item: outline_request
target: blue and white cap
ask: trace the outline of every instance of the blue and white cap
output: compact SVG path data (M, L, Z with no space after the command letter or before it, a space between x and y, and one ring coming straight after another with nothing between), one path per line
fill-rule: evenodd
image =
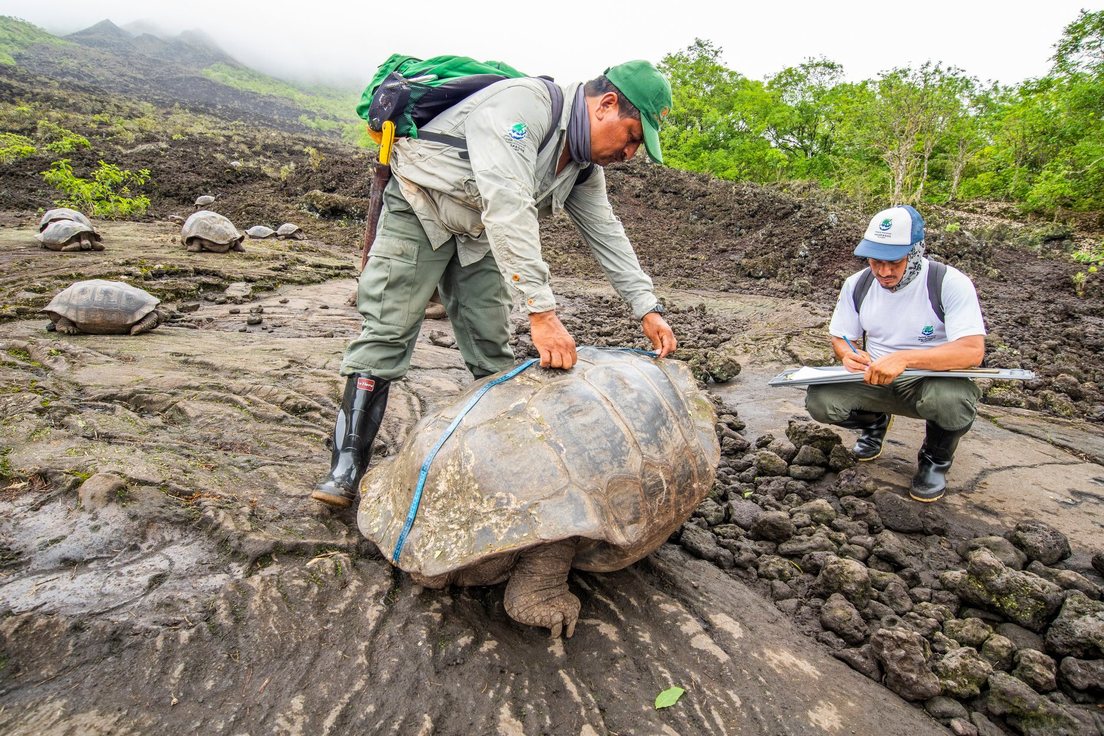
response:
M857 256L886 261L897 261L907 256L917 244L923 242L925 237L924 220L916 209L906 204L881 211L872 218L863 238L853 252Z

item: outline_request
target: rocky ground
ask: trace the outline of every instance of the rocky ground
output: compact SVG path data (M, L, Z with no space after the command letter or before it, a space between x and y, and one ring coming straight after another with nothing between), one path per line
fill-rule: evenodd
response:
M498 588L423 592L390 567L356 531L354 517L305 502L306 490L325 471L342 348L359 323L350 305L367 187L365 155L306 134L222 127L198 114L124 137L98 132L113 161L152 171L151 212L135 221L99 222L107 251L67 255L44 250L32 239L39 214L55 197L38 174L49 162L24 158L0 169L0 722L4 733L462 733L1095 734L1104 724L1104 618L1101 533L1104 528L1104 291L1095 275L1075 290L1070 251L1101 236L1058 225L1018 221L1005 215L927 208L930 251L976 278L989 328L987 363L1035 370L1035 382L986 382L979 421L958 453L947 498L923 508L905 500L921 429L909 420L896 423L882 458L855 468L845 450L854 435L807 423L800 390L767 388L766 381L785 366L829 361L824 331L840 282L859 266L849 254L871 210L822 192L734 185L638 162L609 172L613 202L669 310L681 350L718 404L722 459L711 497L658 553L618 574L571 576L584 610L574 639L552 642L509 621ZM564 321L580 344L646 347L644 339L564 219L548 225L544 243ZM167 323L140 337L71 336L47 332L40 308L73 280L96 277L129 281L162 299ZM395 452L419 416L457 394L468 381L446 321L426 321L408 378L396 385L377 445L378 462ZM246 240L244 254L186 253L178 241L180 222L201 193L241 228L295 221L305 229L306 240ZM0 72L0 90L41 110L78 99L82 110L126 117L149 111ZM655 695L674 684L688 691L676 707L655 710ZM513 341L520 357L533 352L521 319ZM89 166L101 152L75 151L74 167Z
M394 571L356 531L353 517L305 502L305 491L326 466L324 446L340 388L335 368L358 315L345 303L353 285L349 244L309 239L247 241L245 254L189 254L178 244L176 222L102 224L107 251L66 255L43 250L32 240L34 218L9 213L0 232L6 319L0 326L4 453L0 561L0 724L10 733L141 733L156 728L226 732L565 733L941 733L1096 733L1101 724L1100 557L1092 557L1102 525L1099 432L1086 423L995 406L968 441L947 503L918 508L901 497L918 439L890 436L900 447L869 468L853 468L837 433L800 421L799 390L765 388L763 379L787 362L824 360L824 312L793 298L661 286L689 360L698 367L718 405L723 458L712 496L661 552L620 574L573 574L572 587L585 603L576 637L559 643L510 622L501 606L501 588L422 591ZM56 335L32 309L76 276L126 279L164 296L168 323L137 338ZM394 453L414 421L467 384L447 321L426 321L410 376L398 385L377 448L380 459ZM590 278L563 278L558 289L566 321L583 344L643 344L610 288ZM688 690L676 707L655 711L651 700L672 684ZM1004 494L1040 496L1034 501L1003 507ZM1026 465L1011 467L1000 453L1013 446ZM1039 485L1059 466L1068 485ZM520 319L515 344L523 353L529 344Z

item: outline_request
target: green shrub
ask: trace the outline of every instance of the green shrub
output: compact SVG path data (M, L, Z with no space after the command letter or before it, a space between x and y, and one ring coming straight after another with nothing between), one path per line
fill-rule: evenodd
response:
M9 163L19 159L28 157L36 153L36 148L31 139L24 136L12 133L4 132L0 134L0 163Z
M50 170L41 173L46 182L68 196L54 203L59 206L72 207L99 217L116 218L143 215L150 205L149 198L143 195L132 196L131 187L141 186L149 181L149 169L132 172L101 160L98 167L92 174L90 179L84 179L75 175L67 158L52 163Z
M90 148L91 145L87 138L71 131L45 119L40 119L37 124L36 137L41 141L47 141L42 147L56 154L70 153L79 147Z

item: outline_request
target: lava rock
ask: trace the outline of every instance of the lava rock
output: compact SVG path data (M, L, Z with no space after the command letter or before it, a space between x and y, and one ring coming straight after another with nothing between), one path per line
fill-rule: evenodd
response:
M1012 569L1004 564L986 548L980 548L969 554L966 572L948 571L940 575L940 581L945 588L956 593L965 601L997 611L1012 621L1036 632L1042 632L1061 604L1060 589L1052 583L1032 574Z
M781 457L775 453L769 450L761 450L755 454L754 461L755 470L759 476L786 476L788 468L786 461Z
M1062 570L1049 567L1036 560L1027 565L1028 571L1054 583L1064 590L1078 590L1090 598L1096 600L1101 600L1101 587L1082 575L1072 570Z
M871 595L871 585L870 574L867 568L859 562L842 558L837 558L824 564L812 586L811 591L820 596L829 596L838 592L860 609L866 607Z
M1064 681L1076 690L1104 693L1104 660L1084 660L1071 657L1064 657L1059 664L1059 671Z
M1048 630L1045 639L1047 648L1054 653L1085 659L1094 659L1104 657L1104 603L1092 600L1080 592L1072 592L1067 597L1058 616Z
M853 669L876 682L881 682L883 675L882 669L869 644L865 644L861 647L840 649L832 652L834 656L847 664Z
M958 552L963 559L967 559L973 551L984 548L988 550L1007 567L1017 570L1022 570L1027 562L1027 556L1017 548L1009 541L1003 537L992 535L975 538L967 541L960 545Z
M808 514L811 520L817 524L828 525L832 523L837 517L837 512L828 501L821 499L814 499L793 509L793 513L804 513Z
M780 511L772 511L761 514L755 521L749 530L753 538L779 543L783 542L794 536L796 529L788 514Z
M821 608L820 613L820 623L826 629L839 635L844 641L853 646L864 642L867 635L867 627L856 607L839 593L832 593Z
M955 718L968 719L969 713L967 709L960 703L952 698L944 696L937 696L932 698L924 703L924 708L932 717L945 723Z
M81 510L91 511L103 508L126 494L126 482L124 478L110 473L96 473L83 482L78 489L78 498Z
M826 536L820 533L807 536L796 536L778 545L778 554L789 557L795 557L817 552L837 552L837 546Z
M752 501L741 498L734 498L729 501L727 505L729 519L736 525L745 530L750 530L753 526L755 522L764 512L762 507Z
M979 648L993 635L993 629L979 618L970 617L962 619L951 619L944 622L943 631L946 635L958 641L964 646Z
M1030 559L1039 561L1046 565L1051 565L1070 556L1071 552L1069 541L1065 534L1041 521L1033 520L1026 520L1018 523L1008 535L1009 541L1026 554Z
M714 534L693 524L688 523L683 525L680 537L680 544L692 554L698 557L712 562L722 568L730 568L734 566L734 560L732 552L720 546Z
M758 560L758 571L759 577L769 580L781 580L788 583L801 575L801 571L796 564L785 558L774 555L765 555Z
M872 551L873 555L899 568L909 567L915 559L919 558L919 550L913 542L888 530L884 530L876 536L874 549Z
M925 701L941 693L940 681L928 666L928 655L929 649L926 641L917 633L901 628L879 629L870 637L870 645L873 653L885 671L885 685L905 699L912 701Z
M1031 689L1026 683L1006 673L994 672L989 676L988 683L989 690L985 700L986 711L991 715L1004 718L1018 731L1025 736L1057 736L1064 734L1069 736L1090 733L1091 724L1085 723L1076 713L1053 702Z
M980 654L997 670L1006 671L1011 669L1016 648L1012 640L999 634L993 633L981 646Z
M825 467L814 465L803 465L793 464L788 467L787 474L792 478L805 481L813 481L817 480L825 475L827 471Z
M790 462L796 465L828 467L828 458L822 451L815 447L810 445L802 445Z
M786 434L789 440L797 447L808 445L814 447L826 456L829 456L833 448L842 444L842 440L839 434L827 427L815 422L800 422L791 420L788 424Z
M978 696L992 671L992 666L986 661L971 647L962 647L950 651L933 664L932 670L937 677L944 693L954 697L966 699Z
M1057 665L1052 658L1041 652L1031 649L1027 649L1016 652L1014 659L1015 667L1012 671L1012 675L1022 680L1038 693L1045 693L1054 690L1057 686Z
M913 533L919 533L925 529L919 513L921 505L909 501L894 493L886 491L878 491L872 496L883 524L886 528L896 532Z

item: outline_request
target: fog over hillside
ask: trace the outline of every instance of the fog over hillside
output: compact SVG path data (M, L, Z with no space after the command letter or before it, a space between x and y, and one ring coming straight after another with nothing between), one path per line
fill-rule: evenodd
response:
M79 3L74 0L4 0L0 13L22 18L61 36L109 19L133 32L175 35L189 28L201 31L245 65L282 78L350 87L363 86L379 63L395 51L422 57L451 53L505 61L531 74L549 74L564 82L591 78L611 64L637 57L656 62L702 38L722 48L725 64L751 79L762 79L811 57L824 57L842 64L849 80L869 79L890 68L935 61L962 69L980 79L1012 84L1047 73L1054 40L1083 7L1100 7L1100 1L1060 0L1020 8L1014 13L995 13L988 4L932 0L921 9L860 0L829 4L804 2L747 5L706 1L689 12L650 14L616 5L567 0L551 8L473 2L460 5L431 0L410 8L389 8L368 4L355 5L327 0L278 7L246 0L231 3L208 0L153 5L126 0Z

